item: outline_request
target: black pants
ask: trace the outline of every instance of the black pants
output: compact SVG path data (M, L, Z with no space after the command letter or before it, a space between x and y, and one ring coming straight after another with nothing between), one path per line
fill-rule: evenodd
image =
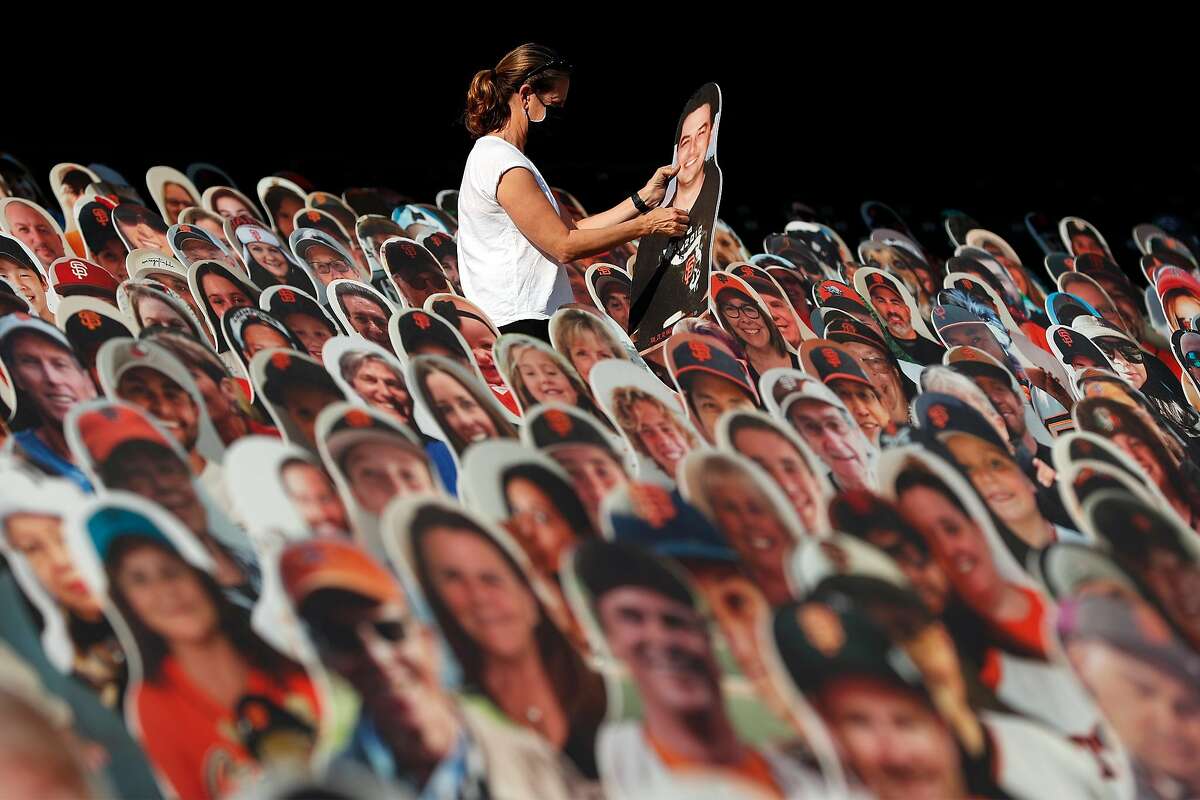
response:
M499 331L503 334L510 333L520 333L536 338L550 344L548 319L522 319L499 327Z

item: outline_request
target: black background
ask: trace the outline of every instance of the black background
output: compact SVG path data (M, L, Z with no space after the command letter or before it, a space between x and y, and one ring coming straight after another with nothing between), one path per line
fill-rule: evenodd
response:
M567 105L568 121L555 141L531 142L528 151L550 183L574 192L591 211L606 208L642 185L656 166L669 162L678 112L692 91L710 79L721 84L725 100L717 155L725 176L721 214L756 252L765 233L782 229L791 200L810 204L853 245L867 233L857 211L862 200L877 199L896 207L932 251L948 254L938 215L945 208L959 208L1008 239L1028 261L1041 256L1020 222L1028 211L1082 216L1100 227L1131 274L1137 271L1128 240L1131 227L1167 211L1194 220L1197 177L1192 89L1182 81L1195 70L1170 63L1171 45L1148 49L1127 31L1123 38L1090 34L1071 24L1056 32L1031 19L995 31L986 20L930 40L918 40L864 11L854 20L764 19L754 32L741 33L708 19L708 33L636 34L639 23L593 30L590 21L555 27L499 25L500 32L484 37L492 22L469 16L471 35L453 20L425 22L359 19L344 34L336 26L321 39L308 22L268 38L263 30L218 28L226 48L196 30L183 59L172 67L169 49L146 51L136 66L73 65L43 98L45 110L24 107L5 121L0 147L22 158L41 181L56 161L102 162L119 170L141 190L146 167L207 161L223 167L249 195L259 177L281 170L298 171L319 188L337 192L354 185L385 185L425 202L442 188L457 188L470 140L459 122L469 78L524 40L536 40L559 49L576 68Z

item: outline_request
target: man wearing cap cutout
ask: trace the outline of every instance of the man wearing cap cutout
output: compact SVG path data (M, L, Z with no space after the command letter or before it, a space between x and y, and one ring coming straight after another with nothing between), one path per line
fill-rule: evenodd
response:
M1200 794L1200 657L1175 636L1161 617L1140 597L1085 594L1060 603L1059 628L1068 660L1097 702L1132 759L1139 798L1191 797Z
M398 291L412 307L422 308L429 296L436 293L450 291L447 281L436 258L421 246L411 242L401 241L390 241L383 246L381 253L384 264Z
M323 242L318 238L312 235L301 238L297 243L298 255L304 260L321 285L326 286L338 279L358 279L357 274L351 258L346 254Z
M839 316L827 322L824 333L827 338L852 355L858 362L875 389L888 415L892 425L897 427L909 425L909 390L895 359L884 341L874 334L870 328L852 319Z
M151 342L128 343L123 347L125 358L115 360L113 373L114 394L121 399L137 405L157 420L174 438L188 456L190 468L204 486L223 507L228 507L221 466L200 453L197 448L202 412L202 397L197 398L186 385L187 370L170 352Z
M622 460L596 423L582 419L559 408L545 407L528 424L529 435L535 447L543 451L566 471L595 528L600 529L602 500L611 492L628 484L630 478Z
M867 378L863 370L854 357L828 339L815 339L805 343L800 352L806 367L810 365L817 378L838 396L871 444L878 448L882 434L894 432L891 419L876 388Z
M386 505L395 497L419 494L436 494L438 490L423 448L399 430L386 426L361 410L353 409L346 412L326 437L325 444L332 464L346 481L355 500L363 510L376 517L381 516Z
M121 490L140 495L174 515L193 535L213 560L213 575L228 599L241 608L252 609L260 594L261 575L257 561L249 550L227 543L213 533L210 516L193 483L193 475L188 466L152 426L139 410L115 404L81 413L75 424L101 483L108 490Z
M63 334L49 324L17 311L0 319L0 356L18 394L18 415L29 426L15 432L12 437L21 455L29 462L48 474L69 479L85 492L92 492L91 483L75 463L63 433L62 422L69 410L78 403L93 399L97 396L96 388Z
M29 256L16 240L0 232L0 278L6 279L28 302L37 316L50 323L54 323L54 316L48 307L46 297L46 281L42 274Z
M756 394L744 366L713 339L692 334L672 336L667 345L670 355L673 375L687 403L689 412L706 440L711 444L716 442L715 429L717 421L725 412L738 409L752 409L756 407Z
M926 339L917 333L912 324L911 311L904 298L894 284L882 273L872 273L866 277L870 300L876 312L885 323L890 334L899 346L917 363L925 365L939 363L944 350L935 343Z
M1077 780L1080 765L1067 744L1018 719L995 713L978 719L959 699L947 694L957 676L946 674L937 679L926 661L958 672L957 658L946 661L930 649L937 642L922 632L902 644L894 642L850 596L835 591L828 600L819 599L820 591L811 600L783 607L774 614L773 633L780 656L794 684L812 701L847 761L870 794L883 800L945 800L984 797L1030 796L1021 790L1040 784L1050 796L1092 796L1088 794L1061 794L1082 789ZM1059 744L1034 759L1036 745ZM1059 775L1058 756L1073 759ZM1023 742L1027 748L1014 753L1001 749ZM940 709L966 711L966 715L946 716ZM1018 770L1036 770L1024 780ZM1016 773L1018 786L1005 785ZM1006 760L1018 759L1016 767L1008 767Z
M758 751L739 740L726 708L721 689L721 674L712 645L708 624L687 584L662 563L635 546L588 539L575 552L572 565L590 600L591 610L613 656L627 668L641 702L641 719L604 723L597 742L597 758L603 780L622 797L647 797L665 794L699 770L724 774L769 796L799 797L822 788L820 779L781 751L769 747Z
M1039 471L1034 459L1049 467L1053 462L1051 449L1036 438L1030 429L1026 417L1026 402L1014 387L1015 383L1007 370L984 359L984 354L971 348L966 349L979 354L978 358L965 358L950 365L953 370L971 379L987 396L991 404L1003 420L1011 441L1015 445L1022 468L1031 479L1038 480Z
M792 379L794 386L781 402L781 412L789 424L801 435L805 442L829 469L831 482L838 491L871 488L875 481L872 471L871 456L871 445L840 400L830 390L814 381L796 381Z
M622 329L627 331L629 326L631 282L622 275L605 266L597 267L594 282L597 296L600 300L603 309Z
M233 257L214 243L207 233L202 230L189 225L180 225L174 237L174 243L183 257L182 260L188 265L200 261L208 260L220 263L236 273L241 271L241 267Z
M250 433L279 437L278 430L255 419L248 411L248 397L239 380L233 377L218 356L209 348L186 335L161 331L153 337L153 341L169 350L189 372L201 395L212 423L223 443L227 445Z
M362 700L360 715L347 748L339 756L430 799L465 800L476 798L567 798L572 789L549 745L532 733L498 721L496 715L462 704L441 685L440 649L437 633L416 616L396 579L368 555L347 542L318 537L287 546L279 557L282 584L323 665L355 688Z
M1038 551L1058 540L1081 540L1081 536L1077 531L1054 524L1044 516L1038 504L1038 486L1018 465L992 425L979 413L956 398L934 392L924 392L917 400L916 409L922 432L942 445L987 506L1000 522L999 533L1020 564L1026 564L1030 551Z
M4 210L8 231L27 246L38 259L43 267L48 269L55 260L64 256L63 240L44 213L30 203L21 201L8 203Z
M299 437L295 443L316 453L315 426L317 415L329 404L347 399L322 365L297 354L277 351L261 356L267 360L263 370L264 377L262 392L290 421Z
M321 358L324 343L337 334L336 330L317 304L310 299L300 297L291 289L283 289L274 294L270 301L269 313L287 327L313 358Z

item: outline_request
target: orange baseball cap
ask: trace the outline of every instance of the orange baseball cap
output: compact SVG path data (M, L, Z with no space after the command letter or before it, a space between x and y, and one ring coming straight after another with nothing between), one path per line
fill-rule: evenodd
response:
M131 406L112 403L80 414L76 420L77 429L94 463L103 464L118 445L131 440L147 440L173 450L166 438L154 428L144 412Z
M381 603L404 599L404 594L394 576L359 547L340 539L320 537L294 543L285 548L280 555L280 573L284 588L294 605L298 606L313 593L325 589L335 589L354 593Z

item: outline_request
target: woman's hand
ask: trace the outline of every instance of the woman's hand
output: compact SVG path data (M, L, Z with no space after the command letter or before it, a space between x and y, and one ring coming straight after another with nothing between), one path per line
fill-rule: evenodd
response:
M638 194L644 203L652 208L656 208L662 203L669 181L679 171L679 164L663 166L657 169L652 177Z
M681 236L686 230L688 223L688 213L679 208L668 207L654 209L638 219L642 224L642 236L657 234L663 234L669 237Z

